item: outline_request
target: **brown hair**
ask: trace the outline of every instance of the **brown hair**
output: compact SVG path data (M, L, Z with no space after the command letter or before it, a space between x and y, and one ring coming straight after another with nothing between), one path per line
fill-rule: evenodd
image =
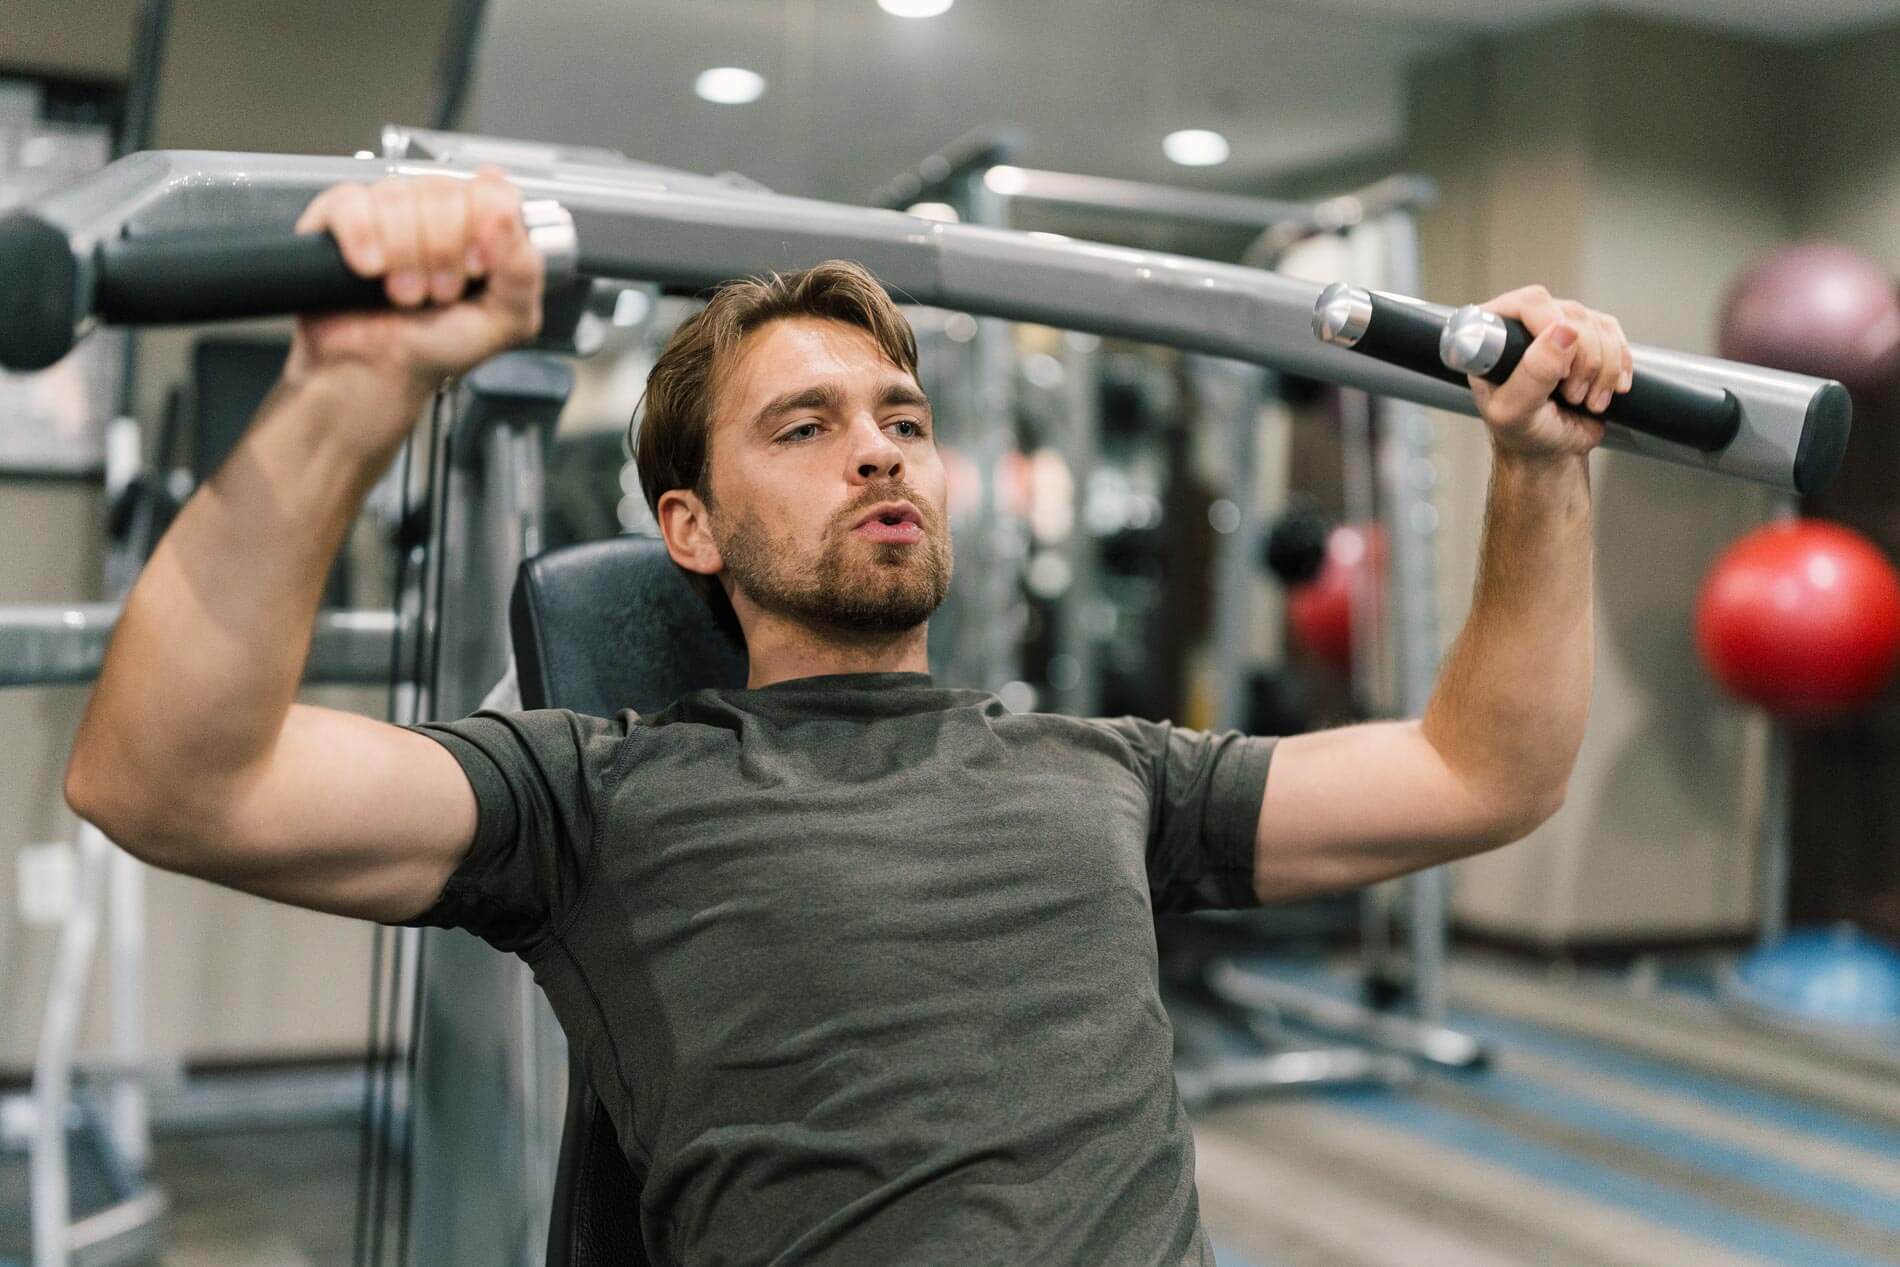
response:
M657 521L659 497L671 489L691 490L710 506L710 443L713 401L733 353L747 335L773 321L797 316L837 320L867 330L889 361L915 376L918 350L912 329L879 282L861 264L835 259L802 270L734 280L716 288L705 308L678 326L650 373L641 403L629 427L629 442L645 498ZM717 578L689 572L688 577L728 634L738 638L738 625Z

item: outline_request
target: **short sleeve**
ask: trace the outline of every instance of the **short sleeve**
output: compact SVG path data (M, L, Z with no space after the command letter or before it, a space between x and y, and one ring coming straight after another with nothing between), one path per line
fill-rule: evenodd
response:
M584 879L603 792L632 714L609 720L558 709L520 712L483 711L457 721L410 727L444 746L462 767L475 794L479 822L471 848L430 908L403 923L407 925L465 929L505 952L529 954L546 939L578 896Z
M1132 747L1138 770L1148 786L1151 809L1146 859L1152 905L1158 913L1178 913L1204 909L1230 909L1258 905L1255 883L1257 829L1275 740L1232 732L1209 732L1131 717L1101 720Z

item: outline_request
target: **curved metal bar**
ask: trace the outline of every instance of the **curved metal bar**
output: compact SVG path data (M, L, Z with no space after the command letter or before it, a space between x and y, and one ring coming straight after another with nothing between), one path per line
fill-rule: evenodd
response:
M529 198L556 198L572 212L580 242L581 273L701 287L746 272L800 268L839 256L859 260L906 301L1181 347L1467 414L1476 414L1468 389L1320 343L1310 323L1321 286L1261 270L1031 233L922 220L899 213L756 192L705 177L642 166L555 160L515 164L509 173ZM471 175L470 166L439 162L176 151L133 155L27 209L26 215L64 235L74 254L75 311L85 319L96 284L95 248L106 236L234 226L289 225L311 194L339 180L426 174ZM1805 438L1824 424L1813 408L1829 384L1809 377L1639 345L1634 362L1734 393L1742 405L1741 431L1726 449L1712 454L1612 428L1606 446L1793 490Z

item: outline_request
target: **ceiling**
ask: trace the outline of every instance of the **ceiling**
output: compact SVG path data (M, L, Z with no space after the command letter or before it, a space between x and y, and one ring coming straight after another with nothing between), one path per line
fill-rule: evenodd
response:
M783 192L856 202L952 138L974 127L1011 121L1028 134L1022 165L1238 190L1269 190L1290 172L1395 148L1401 134L1405 67L1417 57L1502 27L1543 20L1588 7L1573 0L959 0L946 16L920 21L894 18L859 0L491 0L465 127L492 134L607 146L644 160L699 171L736 170ZM1900 15L1900 0L1641 0L1618 7L1723 26L1741 33L1799 40ZM752 106L712 106L691 93L697 72L716 65L745 65L767 77L767 94ZM1161 136L1183 127L1211 127L1230 138L1233 158L1218 169L1184 169L1160 155Z
M1435 19L1499 26L1543 20L1553 16L1593 9L1605 9L1701 23L1742 33L1796 39L1820 37L1852 27L1892 19L1900 7L1887 0L1625 0L1619 3L1588 3L1583 0L1310 0L1309 6L1365 16Z

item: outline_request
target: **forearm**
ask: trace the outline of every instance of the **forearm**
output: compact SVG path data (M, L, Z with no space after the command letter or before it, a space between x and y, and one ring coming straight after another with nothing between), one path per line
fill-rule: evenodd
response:
M67 780L68 798L84 813L92 806L121 815L198 813L264 758L279 736L300 684L324 579L363 499L393 454L389 443L365 444L364 412L415 415L421 397L373 378L321 375L280 383L233 454L188 502L154 552L126 601L75 743Z
M1498 452L1494 458L1478 575L1470 614L1446 660L1423 721L1423 732L1453 772L1508 819L1539 821L1560 801L1586 727L1593 668L1593 552L1591 499L1586 455L1517 457Z

